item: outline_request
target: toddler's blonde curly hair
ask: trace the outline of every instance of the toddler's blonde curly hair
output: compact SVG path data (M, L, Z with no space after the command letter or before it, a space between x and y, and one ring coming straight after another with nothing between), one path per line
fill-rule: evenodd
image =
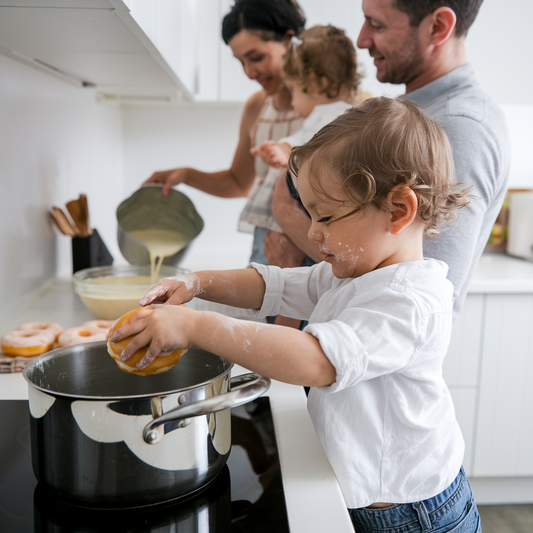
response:
M343 90L347 90L350 94L355 94L360 82L360 78L357 68L356 52L353 44L342 29L329 25L325 26L317 25L303 31L293 43L284 57L284 64L282 70L282 76L287 81L295 83L305 92L314 87L318 87L330 99L337 98Z
M467 205L471 199L467 190L459 187L456 181L451 147L445 133L437 123L425 114L419 106L408 99L370 98L357 106L348 110L323 128L305 145L293 148L289 157L289 171L296 177L303 164L306 164L310 185L316 193L331 201L344 203L348 200L354 207L354 211L363 210L371 205L381 210L385 209L388 193L399 184L403 184L413 190L418 200L417 218L425 225L425 238L430 239L439 233L439 228L453 220L459 209ZM346 198L334 198L321 184L320 176L322 172L332 173L341 177Z

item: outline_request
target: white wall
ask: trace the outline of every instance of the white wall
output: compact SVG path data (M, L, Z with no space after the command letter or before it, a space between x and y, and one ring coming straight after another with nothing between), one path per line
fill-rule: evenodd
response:
M97 104L92 90L78 88L0 54L0 214L2 223L0 227L0 288L2 299L1 320L22 299L56 276L69 277L72 273L70 239L58 233L50 224L48 211L52 205L62 206L82 193L87 194L94 226L98 228L113 255L117 254L115 228L112 224L115 206L122 197L122 167L121 118L120 111Z
M206 171L215 171L229 168L236 147L241 110L240 106L196 108L130 109L123 111L124 153L124 171L126 178L126 194L130 194L155 171L184 166L194 166ZM250 256L252 239L251 234L238 233L236 229L239 215L245 203L245 199L227 199L217 198L186 186L179 186L180 190L192 200L205 223L204 230L191 245L182 266L193 270L213 268L237 268L246 266Z

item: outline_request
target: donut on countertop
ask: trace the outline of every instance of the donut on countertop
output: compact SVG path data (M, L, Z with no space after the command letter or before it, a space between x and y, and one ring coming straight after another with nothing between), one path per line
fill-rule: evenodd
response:
M88 321L81 324L82 327L94 327L98 329L102 329L107 331L108 332L113 325L115 321L116 320L91 320L93 321Z
M56 339L55 334L48 330L24 328L8 332L1 338L0 342L2 350L5 354L12 356L17 356L32 357L40 355L51 350Z
M58 347L64 347L82 343L106 340L107 338L108 332L100 328L88 326L79 326L66 329L59 335L58 342Z
M133 335L118 342L111 342L108 338L108 352L116 362L120 369L126 372L144 376L152 374L158 374L169 370L175 366L179 361L181 357L187 350L177 350L165 356L158 356L146 368L142 369L137 368L136 366L144 356L148 347L142 348L126 361L120 361L120 357L123 351L133 338ZM109 333L109 337L117 330L131 321L138 313L142 313L140 316L149 314L154 310L146 308L137 308L125 314L115 322Z
M39 330L52 332L57 340L59 334L63 331L63 327L57 323L51 322L28 322L20 325L16 328L20 330L31 329L35 329Z
M82 323L80 327L86 327L95 328L99 331L105 333L105 339L107 339L109 332L115 321L116 320L93 320Z

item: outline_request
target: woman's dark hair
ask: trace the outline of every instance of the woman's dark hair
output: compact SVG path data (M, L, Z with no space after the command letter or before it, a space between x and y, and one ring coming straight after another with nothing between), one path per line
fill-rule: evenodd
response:
M297 36L304 28L306 19L296 0L236 0L230 11L224 18L222 24L222 36L226 45L238 33L243 30L258 32L263 40L268 41L274 40L280 42L290 30Z
M393 5L397 9L409 15L410 25L414 27L418 27L423 19L428 15L440 7L448 7L452 9L456 15L456 23L455 30L458 37L465 36L476 17L483 0L396 0Z

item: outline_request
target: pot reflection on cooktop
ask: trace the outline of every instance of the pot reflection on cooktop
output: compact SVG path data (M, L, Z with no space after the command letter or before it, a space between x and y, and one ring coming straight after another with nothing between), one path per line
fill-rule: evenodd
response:
M151 532L243 532L258 533L275 531L280 533L289 532L288 522L275 435L268 396L262 397L240 407L232 409L232 450L226 466L208 486L188 497L156 506L120 511L85 509L64 503L57 499L36 482L31 465L28 401L22 400L0 400L0 465L0 521L2 533L55 533L96 532L100 533Z

